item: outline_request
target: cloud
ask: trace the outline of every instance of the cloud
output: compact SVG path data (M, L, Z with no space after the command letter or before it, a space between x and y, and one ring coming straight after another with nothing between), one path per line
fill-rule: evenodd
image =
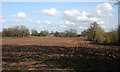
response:
M111 5L110 3L99 3L101 4L97 4L95 7L91 8L89 6L89 9L85 10L74 9L66 10L62 12L57 11L55 8L45 9L41 10L40 13L46 15L51 16L55 16L61 19L65 20L67 21L63 24L71 25L82 24L80 25L85 24L90 24L92 22L97 22L99 24L105 24L105 21L108 21L106 19L110 17L114 17L112 13L114 10ZM50 23L46 21L46 24L48 24Z
M86 16L77 16L77 20L80 21L89 21L89 18Z
M66 18L70 20L77 21L88 21L90 19L87 17L88 13L89 12L84 11L83 10L81 14L80 11L76 9L74 10L73 8L72 10L68 10L64 11L65 16L64 14L65 18Z
M96 22L99 24L104 24L104 20L103 22L100 18L96 17L90 17L88 12L86 11L82 11L81 14L79 10L74 10L76 11L72 10L67 10L67 12L65 11L67 15L64 16L66 16L66 19L70 20L65 22L67 23L65 24L69 24L70 26L70 24L75 25L76 23L80 23L84 24L84 22ZM74 21L72 23L69 21ZM87 24L89 23L85 23ZM67 13L68 13L69 14L67 14ZM73 14L72 15L72 13L73 13ZM67 16L68 16L68 17L67 18Z
M103 28L105 28L105 25L100 26Z
M70 21L66 21L66 24L71 24Z
M59 16L60 15L60 11L59 13L55 8L52 8L48 9L44 9L40 12L45 15L55 16Z
M80 26L77 28L82 29L89 29L86 27Z
M114 17L112 13L109 13L108 16L110 17Z
M40 26L41 29L43 26Z
M3 20L1 15L0 18L0 23L3 23L7 22L4 18Z
M99 19L95 17L91 17L90 20L90 21L97 22L100 20L101 19Z
M51 24L51 22L47 20L42 23L46 24Z
M34 21L32 19L28 19L28 22L32 23Z
M70 24L75 25L75 23L73 22Z
M43 9L38 11L38 13L42 15L53 16L56 18L60 18L55 21L60 20L61 20L61 22L57 22L53 23L50 21L48 21L52 19L49 19L44 21L40 20L36 20L28 19L27 18L26 14L23 12L19 12L16 14L12 16L11 21L15 24L24 24L24 22L31 22L28 24L36 24L38 25L35 25L39 27L39 25L42 29L48 27L49 30L50 26L54 27L56 27L52 29L57 29L55 28L60 29L58 28L62 29L62 28L66 29L66 27L69 28L73 28L73 27L80 30L87 29L87 28L91 22L97 22L98 24L102 24L109 23L108 20L105 20L111 17L114 17L113 14L114 9L112 7L110 3L102 3L98 4L94 7L90 8L86 10L87 9L82 9L82 10L75 8L77 9L67 9L63 11L59 12L61 11L59 11L55 8ZM108 25L103 25L100 27L105 28L107 27L104 27ZM5 20L1 21L0 22L5 22L3 21ZM1 19L1 15L0 17ZM47 24L49 25L46 25ZM43 26L40 26L41 25Z
M92 13L95 13L92 15L97 14L98 16L109 17L113 17L112 12L114 12L114 10L111 4L109 3L103 3L96 5L96 7L92 10L94 10L96 11Z
M74 16L80 15L80 14L79 10L75 9L77 10L72 9L74 10L68 10L64 11L64 14L67 16L72 17L76 17Z
M100 3L102 4L98 4L96 7L96 8L107 11L112 11L113 9L110 3Z
M62 25L59 27L66 28L68 26Z
M105 22L103 21L98 21L98 24L105 24Z
M14 18L12 18L11 21L14 22L20 22L24 21L24 19Z
M75 25L77 23L83 22L81 23L84 24L84 22L96 22L99 24L104 24L104 20L103 22L100 18L94 17L89 17L89 13L86 11L82 11L82 12L81 14L79 10L73 11L75 10L68 10L70 13L66 16L70 16L66 19L71 20L69 21L65 21L67 22L65 23L70 25L71 24ZM70 22L72 20L73 22L72 23ZM73 16L72 14L73 12ZM89 23L85 23L87 24ZM78 13L78 11L79 11L79 12ZM75 14L74 15L74 13L75 13Z
M66 23L64 24L71 25L75 25L75 23L74 22L66 21Z
M36 21L37 24L41 24L41 21L39 20Z
M24 12L21 12L17 13L17 14L12 16L11 21L14 22L20 22L25 21L26 17L26 14Z
M7 21L4 19L0 19L0 23L5 23Z
M107 18L108 19L110 17L114 17L114 15L112 14L114 10L111 5L110 3L101 3L95 6L95 7L91 9L93 11L89 11L89 9L85 11L86 10L80 11L76 9L74 10L75 9L71 10L67 10L63 13L65 13L64 17L70 21L74 21L72 22L77 23L79 22L80 24L80 21L83 25L84 23L82 22L97 22L99 24L105 24L104 20L105 22ZM71 24L69 22L66 24Z
M25 24L12 24L12 26L20 26Z
M99 15L103 14L102 13L102 11L100 9L96 9L95 12Z
M2 17L3 16L0 16L0 20Z
M52 27L52 29L58 29L56 27Z
M23 12L19 12L17 15L17 17L21 18L25 18L26 16L27 15Z

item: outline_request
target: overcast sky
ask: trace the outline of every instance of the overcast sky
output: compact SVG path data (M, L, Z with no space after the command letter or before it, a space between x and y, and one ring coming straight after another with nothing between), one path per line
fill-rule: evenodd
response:
M84 30L88 28L91 22L97 22L99 25L100 26L107 31L111 29L115 29L118 25L118 10L117 6L113 5L113 3L97 2L3 2L2 5L2 14L0 17L0 23L2 23L2 28L6 28L11 27L18 25L25 25L27 28L32 29L34 28L35 29L39 31L44 30L55 31L59 31L61 32L73 28L71 29L76 29L78 32L79 33Z

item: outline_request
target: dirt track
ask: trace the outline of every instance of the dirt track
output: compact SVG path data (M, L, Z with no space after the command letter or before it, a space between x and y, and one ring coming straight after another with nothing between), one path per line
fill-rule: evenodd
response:
M96 70L100 69L104 70L105 69L109 70L114 69L119 69L120 63L120 47L118 46L100 45L90 44L90 42L89 41L85 41L85 38L44 38L36 37L38 38L32 37L26 37L24 38L3 38L2 41L2 48L3 52L2 56L3 56L2 60L3 60L2 64L3 66L3 70L49 70L53 69L64 70L91 70L95 69Z

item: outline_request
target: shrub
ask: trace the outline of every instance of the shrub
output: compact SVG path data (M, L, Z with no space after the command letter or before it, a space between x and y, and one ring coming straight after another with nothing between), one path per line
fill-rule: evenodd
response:
M105 39L104 43L106 44L110 44L111 42L110 37L108 33L105 33L104 37Z
M105 34L104 30L100 27L96 27L95 35L94 42L96 43L100 43L100 44L104 43L105 39L104 34L105 36Z
M93 41L94 43L103 44L113 44L118 45L119 41L119 36L118 38L119 34L120 31L118 27L118 30L113 30L109 32L105 32L101 27L100 28L96 22L93 23L92 22L89 28L89 29L83 31L82 34L88 38L86 39Z
M110 33L110 39L112 44L118 44L118 31L114 30L113 29Z
M118 43L120 46L120 24L119 22L118 31Z
M0 37L2 37L2 32L0 32Z

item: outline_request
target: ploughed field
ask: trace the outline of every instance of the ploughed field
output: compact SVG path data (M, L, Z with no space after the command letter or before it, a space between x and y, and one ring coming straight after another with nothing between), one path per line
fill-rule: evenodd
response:
M71 70L75 71L80 70L118 70L120 66L120 46L104 45L100 45L92 44L90 41L86 41L86 38L68 38L50 37L52 38L46 37L19 37L21 38L15 37L17 38L3 38L2 41L2 69L5 70Z

